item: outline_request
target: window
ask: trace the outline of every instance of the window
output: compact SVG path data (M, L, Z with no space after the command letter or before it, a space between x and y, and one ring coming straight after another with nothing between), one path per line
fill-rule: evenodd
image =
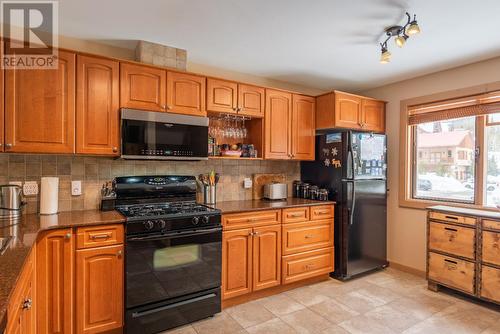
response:
M427 99L424 97L403 101L402 105L407 111L401 119L402 141L405 145L401 147L400 174L402 178L400 185L400 205L421 208L425 208L431 205L453 203L457 203L466 206L500 208L500 91L475 95L470 95L449 100L441 99L437 102L421 103ZM475 91L485 91L482 86ZM451 92L440 95L444 96L454 94Z
M470 203L474 203L475 159L472 153L475 149L475 116L455 119L423 123L414 126L415 151L419 153L415 158L413 194L413 198L447 201L454 201ZM457 159L452 159L452 151L458 151ZM430 159L423 158L424 152L430 154ZM500 145L500 130L498 137Z
M497 125L487 125L485 135L487 144L486 177L486 206L494 207L500 205L500 123ZM498 119L500 122L500 117Z

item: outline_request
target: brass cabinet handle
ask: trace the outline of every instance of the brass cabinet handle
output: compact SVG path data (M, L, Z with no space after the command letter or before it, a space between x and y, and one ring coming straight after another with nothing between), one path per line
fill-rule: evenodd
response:
M320 215L328 214L330 212L328 211L315 211L315 214Z
M25 310L31 309L32 305L32 300L31 298L27 298L29 299L24 300L22 304L22 309Z
M71 233L66 233L65 237L66 239L70 239L71 237Z
M313 235L305 235L305 238L308 239L312 238L315 236Z
M303 215L299 213L294 213L296 214L289 214L288 216L292 218L298 218L303 216Z
M255 218L247 218L247 222L253 222L258 220Z
M117 147L113 147L112 150L114 153L118 152L118 148Z
M106 239L110 238L112 236L109 234L99 234L97 235L91 235L90 238L91 239L93 240Z
M120 257L121 257L123 252L121 251L123 250L118 250L117 252L117 256Z
M314 268L314 264L306 264L305 267L306 270L313 268Z

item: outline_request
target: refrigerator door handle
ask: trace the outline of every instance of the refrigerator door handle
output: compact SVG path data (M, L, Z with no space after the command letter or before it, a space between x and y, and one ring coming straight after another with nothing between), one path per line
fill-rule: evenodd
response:
M353 181L347 181L348 183L352 185L351 190L351 194L350 198L351 200L351 204L349 208L347 208L349 216L349 225L353 225L353 220L355 205L355 182Z

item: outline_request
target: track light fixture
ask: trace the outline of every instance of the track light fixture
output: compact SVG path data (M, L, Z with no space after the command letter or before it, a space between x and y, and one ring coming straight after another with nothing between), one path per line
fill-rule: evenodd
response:
M412 21L410 14L406 12L407 19L407 23L403 26L392 26L385 29L385 33L387 37L384 42L380 43L381 49L381 56L380 61L383 65L389 62L392 54L388 51L388 47L387 43L393 36L395 43L399 48L403 47L410 36L415 35L421 32L421 31L416 19L416 15L415 14Z

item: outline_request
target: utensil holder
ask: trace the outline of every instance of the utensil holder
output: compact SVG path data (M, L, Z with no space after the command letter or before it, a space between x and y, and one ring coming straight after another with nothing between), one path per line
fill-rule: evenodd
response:
M214 185L204 185L204 204L209 204L211 205L216 204L216 186Z

